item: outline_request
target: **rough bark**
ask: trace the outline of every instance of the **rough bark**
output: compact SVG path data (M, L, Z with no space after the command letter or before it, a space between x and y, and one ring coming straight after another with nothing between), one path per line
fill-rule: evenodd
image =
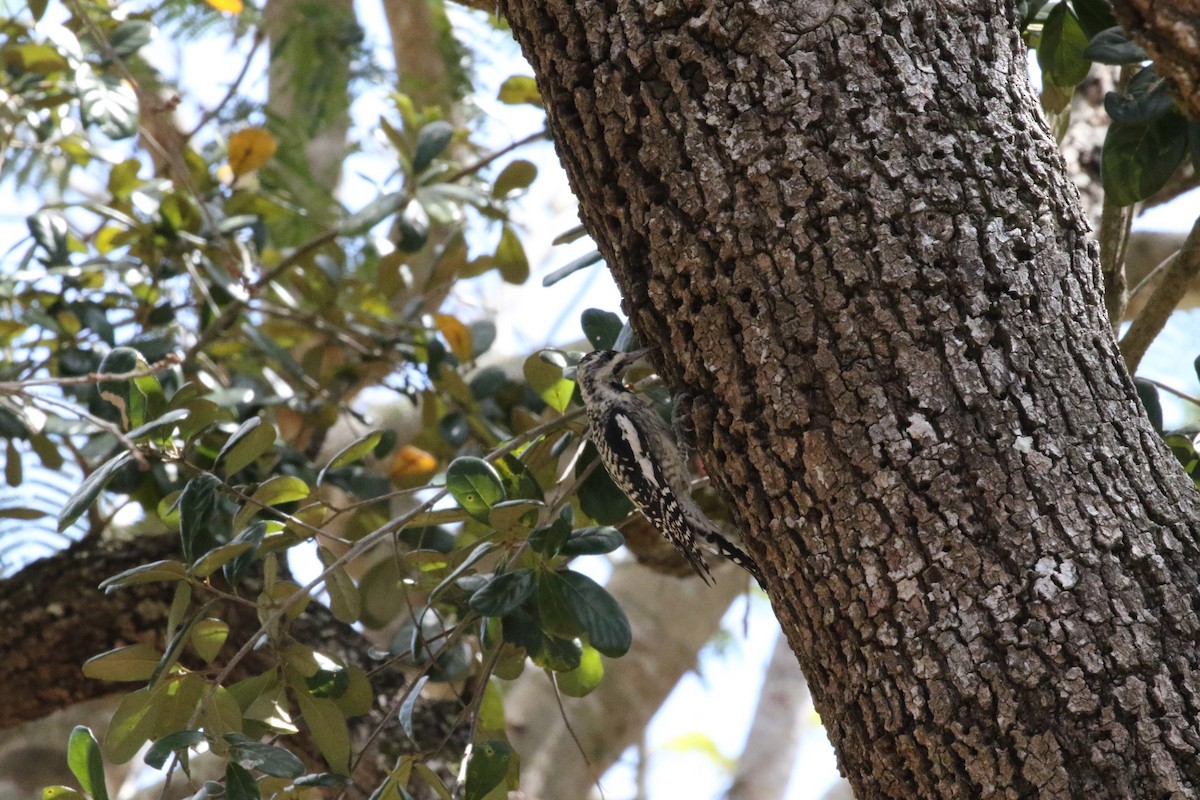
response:
M560 156L580 198L581 214L622 289L631 319L669 385L693 395L700 453L714 482L730 499L767 574L768 591L858 797L1189 797L1200 783L1200 659L1196 610L1198 496L1145 420L1106 321L1095 245L1029 86L1011 2L812 2L509 0L502 6L536 73Z
M1156 71L1173 82L1175 93L1181 108L1191 119L1200 121L1200 3L1196 0L1175 0L1169 3L1156 0L1116 0L1113 4L1121 25L1144 47L1154 60Z

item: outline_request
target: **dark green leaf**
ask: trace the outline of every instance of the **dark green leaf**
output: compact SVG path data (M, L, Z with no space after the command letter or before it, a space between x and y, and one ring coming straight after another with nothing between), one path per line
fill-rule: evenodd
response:
M321 697L337 699L344 695L349 687L350 680L349 673L345 668L333 669L320 669L311 676L305 679L309 693L316 697Z
M162 560L133 567L105 580L99 584L99 588L107 590L121 587L155 582L184 580L187 576L185 567L181 562L173 560Z
M469 601L470 607L482 615L495 617L508 615L532 596L536 586L533 571L523 568L497 575L472 595Z
M491 397L507 385L508 379L504 370L496 365L480 369L472 378L469 384L474 399L480 400Z
M118 471L133 459L131 452L124 451L101 466L88 476L67 501L59 515L57 529L60 533L66 530L94 502L96 498Z
M410 739L414 739L414 732L412 718L416 703L422 690L429 679L429 675L423 675L412 686L399 711L399 720L405 733Z
M1072 0L1072 5L1082 28L1090 40L1103 31L1117 25L1116 19L1109 0Z
M1082 54L1089 41L1075 14L1065 2L1061 2L1052 9L1044 24L1038 52L1038 62L1043 74L1043 79L1063 88L1073 87L1085 78L1091 64Z
M1108 199L1118 205L1125 206L1149 197L1163 187L1184 158L1187 146L1187 121L1177 112L1173 110L1145 124L1131 124L1114 121L1109 127L1102 153L1102 183Z
M454 129L450 123L442 120L437 120L424 125L418 133L416 149L413 158L413 173L421 173L430 165L435 158L443 152L453 137Z
M466 771L465 800L482 800L503 781L508 772L514 752L508 742L501 740L487 740L474 743Z
M195 747L207 739L202 731L184 730L171 733L157 740L148 750L144 758L145 763L153 768L161 770L172 753L183 749Z
M123 58L133 55L142 47L149 43L153 37L155 32L154 26L147 21L139 19L131 19L123 22L109 35L109 43L116 55Z
M347 786L351 784L351 779L346 776L324 773L316 773L302 776L293 781L294 785L300 787L336 787Z
M614 598L602 587L590 578L577 572L566 571L560 574L564 584L563 595L572 613L583 625L589 642L598 652L611 657L620 657L628 651L632 640L632 632L626 615Z
M208 472L202 472L186 484L179 499L181 540L184 560L191 563L208 550L213 538L208 526L216 507L217 493L222 484L220 479Z
M571 532L571 521L561 515L551 525L540 527L532 532L529 538L529 544L534 550L548 557L552 557L558 554L563 546L567 541Z
M549 287L576 272L603 261L599 251L592 252L575 259L564 266L550 273L543 278L543 287Z
M1194 174L1200 175L1200 123L1189 121L1187 137L1188 141L1188 148ZM1200 375L1200 367L1198 367L1198 375ZM44 457L42 462L45 463Z
M379 197L369 203L357 212L342 220L337 227L339 234L343 236L358 236L366 233L389 216L397 212L408 197L406 192L397 191Z
M1163 430L1163 413L1158 390L1154 384L1141 378L1134 378L1134 382L1138 396L1155 431L1161 434Z
M569 539L564 543L560 550L563 555L573 556L584 555L597 555L609 553L624 545L623 535L617 529L610 527L586 527L573 532Z
M1106 112L1115 121L1123 123L1146 123L1170 111L1174 106L1169 84L1154 71L1153 67L1146 67L1136 74L1122 93L1111 92L1106 95L1104 104Z
M42 210L26 218L26 224L36 244L45 252L48 266L67 265L69 253L67 236L68 228L66 220L59 211L51 210Z
M251 774L244 768L238 764L231 761L226 767L225 793L227 800L261 800L261 795L256 782Z
M488 351L495 342L497 331L495 323L489 320L480 320L472 323L468 326L471 334L472 348L472 358L476 358Z
M452 412L443 417L438 423L438 432L446 442L455 447L461 446L466 440L470 433L470 424L465 414L461 412Z
M174 427L174 423L178 422L188 417L190 413L187 409L176 409L168 412L128 432L128 438L135 440L148 437L153 434L168 431Z
M619 316L614 313L593 308L589 308L582 312L581 319L581 327L585 336L596 350L612 350L624 324Z
M242 734L232 733L223 737L230 746L229 753L231 760L249 769L256 769L266 774L277 777L294 778L304 774L304 764L294 755L285 749L261 743Z
M566 672L577 669L581 664L582 648L577 641L554 636L547 636L543 639L541 648L537 653L529 652L531 659L540 667L558 672Z
M545 571L537 575L537 608L542 630L546 633L566 639L571 639L581 636L585 633L584 624L574 611L574 605L567 599L567 593L571 591L570 586L564 581L564 573Z
M328 471L350 464L363 458L373 451L383 436L383 430L374 430L358 438L344 447L330 459L328 463L318 474L316 482L319 486Z
M72 773L79 782L82 788L96 800L108 800L102 757L99 746L90 729L84 726L76 726L69 737L67 759Z
M414 253L420 250L428 239L430 224L429 216L424 207L417 199L413 199L405 207L402 213L396 218L397 239L395 243L398 250L404 253Z
M237 535L230 543L248 543L252 545L250 549L238 556L223 567L223 572L227 581L231 584L236 584L249 568L257 556L257 549L265 537L266 529L266 522L255 522Z
M446 488L463 509L472 516L485 521L492 507L505 499L505 491L499 475L494 467L484 460L473 457L460 457L451 462L447 470L446 479Z
M1114 26L1099 32L1091 40L1083 52L1084 57L1095 62L1112 65L1121 65L1141 63L1149 60L1149 56L1141 47L1129 40L1120 27Z

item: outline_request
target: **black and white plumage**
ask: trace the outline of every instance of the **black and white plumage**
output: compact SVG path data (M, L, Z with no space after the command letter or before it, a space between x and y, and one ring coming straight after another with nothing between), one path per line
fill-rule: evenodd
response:
M706 517L690 494L690 478L685 459L668 425L647 401L626 388L621 377L623 370L639 358L641 353L623 354L608 350L598 350L584 356L577 366L576 377L589 419L589 435L608 474L639 510L679 551L706 583L711 583L711 576L699 543L705 542L720 555L745 568L761 583L761 574L756 564L747 554L727 540L713 522Z

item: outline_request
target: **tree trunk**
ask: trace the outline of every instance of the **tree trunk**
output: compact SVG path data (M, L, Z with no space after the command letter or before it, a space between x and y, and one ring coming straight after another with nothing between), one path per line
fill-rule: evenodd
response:
M1105 318L1095 246L1026 78L1025 54L1010 2L811 2L507 0L503 8L538 78L560 155L580 199L581 213L622 289L631 319L669 385L693 394L700 453L715 484L727 494L767 575L768 592L858 797L1188 797L1200 782L1200 659L1195 601L1199 497L1145 419Z

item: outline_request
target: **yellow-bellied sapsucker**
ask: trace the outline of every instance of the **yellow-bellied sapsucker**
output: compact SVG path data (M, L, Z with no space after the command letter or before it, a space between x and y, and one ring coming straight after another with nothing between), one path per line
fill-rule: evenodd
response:
M608 474L639 510L682 554L706 583L711 583L711 576L699 544L705 542L720 555L743 567L761 583L761 574L755 562L743 551L729 542L713 522L706 517L691 495L689 473L682 453L669 426L648 402L625 387L621 372L640 357L641 353L623 354L608 350L598 350L584 356L577 366L576 377L589 419L589 435Z

